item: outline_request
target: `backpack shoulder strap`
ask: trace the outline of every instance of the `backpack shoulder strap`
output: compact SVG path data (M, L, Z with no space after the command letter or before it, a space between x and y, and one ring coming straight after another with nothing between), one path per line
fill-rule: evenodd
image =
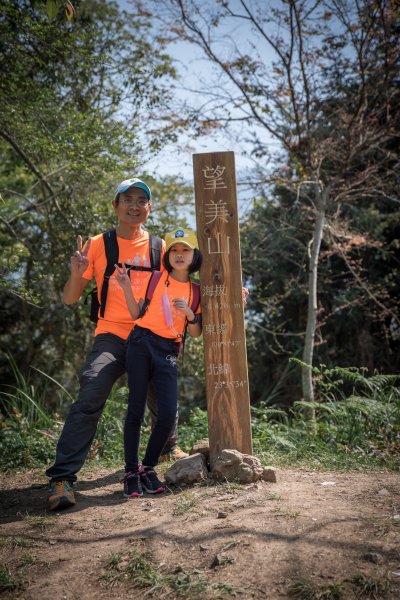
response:
M198 283L191 281L192 291L192 298L190 307L192 311L196 314L196 312L199 306L201 297L200 289L200 285ZM188 324L186 319L183 337L182 339L180 353L183 361L187 332Z
M104 275L100 298L100 316L104 317L105 310L107 299L109 280L115 269L114 265L118 263L119 251L116 232L115 228L103 233L103 238L107 263Z
M196 315L196 312L199 306L200 302L200 286L199 284L195 282L191 282L192 288L192 299L190 308Z
M137 319L143 317L153 296L155 290L161 277L162 272L158 270L154 270L151 274L148 283L146 291L144 303L143 304L138 315Z
M161 267L162 244L162 240L157 236L153 236L149 235L149 248L150 262L150 266L142 266L132 265L129 267L129 271L147 272L151 272L155 270L159 271ZM120 266L123 266L119 263L116 263Z
M155 271L160 271L161 264L162 242L161 238L157 236L150 235L149 243L150 245L150 262L152 271L157 270Z

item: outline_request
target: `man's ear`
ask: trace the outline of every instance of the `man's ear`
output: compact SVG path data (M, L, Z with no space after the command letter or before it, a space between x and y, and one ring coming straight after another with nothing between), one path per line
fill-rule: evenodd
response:
M117 201L115 199L113 200L112 201L112 205L114 209L117 209L118 205Z

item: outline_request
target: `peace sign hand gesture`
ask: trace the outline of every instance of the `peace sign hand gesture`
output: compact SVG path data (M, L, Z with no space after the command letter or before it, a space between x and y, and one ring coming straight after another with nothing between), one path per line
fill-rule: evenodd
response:
M117 281L121 287L124 291L130 289L131 289L131 283L129 275L125 263L123 263L121 268L116 264L114 265L117 271L116 278Z
M87 256L90 248L91 242L90 237L83 252L82 250L82 236L78 234L77 239L77 249L71 258L70 267L71 265L71 275L81 277L88 267L89 265L89 261Z

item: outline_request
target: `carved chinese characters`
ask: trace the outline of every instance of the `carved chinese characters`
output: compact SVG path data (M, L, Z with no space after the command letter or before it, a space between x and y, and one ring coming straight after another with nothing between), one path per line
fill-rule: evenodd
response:
M242 281L234 156L233 152L194 154L194 172L198 242L203 255L203 265L200 273L207 395L211 462L215 459L220 450L228 448L251 454L252 449L245 332L242 296Z

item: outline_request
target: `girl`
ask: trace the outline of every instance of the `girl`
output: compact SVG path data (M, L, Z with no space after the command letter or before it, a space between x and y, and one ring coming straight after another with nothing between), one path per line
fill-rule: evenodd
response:
M186 326L193 337L201 336L200 306L194 313L190 306L193 295L193 285L190 279L190 274L199 270L202 261L196 236L192 230L177 229L166 235L166 252L163 260L164 268L145 314L141 316L141 308L134 298L128 273L125 265L120 269L116 264L117 280L124 292L130 314L135 321L134 327L128 338L128 345L126 363L129 387L128 408L124 430L125 471L124 486L124 496L130 498L142 496L144 490L149 493L160 493L165 491L165 486L158 478L154 470L175 421L177 409L177 357ZM140 433L145 407L148 385L151 378L157 395L158 414L156 424L150 436L142 465L139 465L138 456Z

